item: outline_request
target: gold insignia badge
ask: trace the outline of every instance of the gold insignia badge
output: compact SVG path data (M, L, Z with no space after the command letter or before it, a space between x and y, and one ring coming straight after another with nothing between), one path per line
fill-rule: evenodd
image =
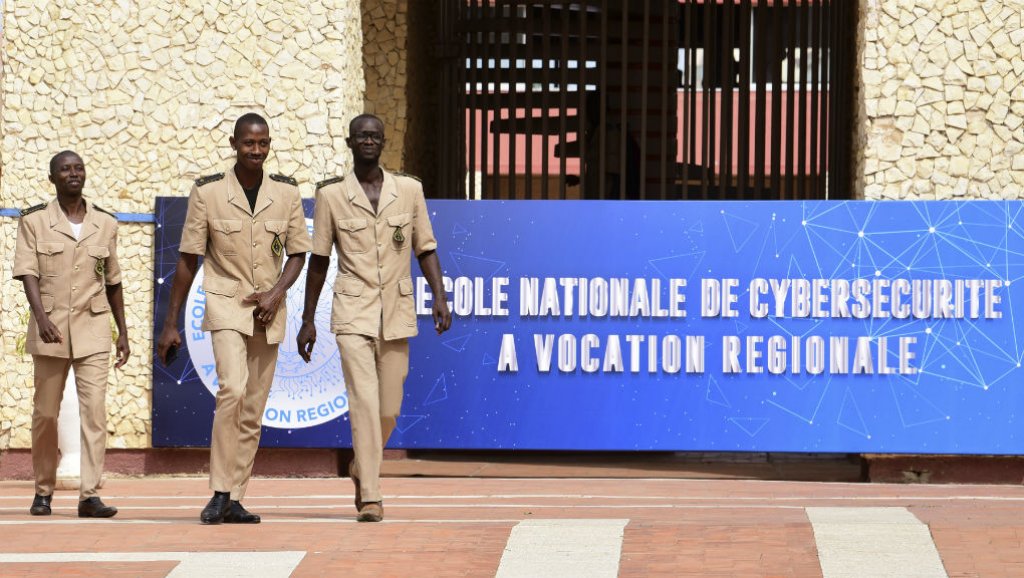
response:
M96 263L94 269L95 273L100 277L104 277L105 271L105 261L101 258L97 258Z
M275 234L271 247L273 255L277 256L281 256L284 247L282 242L278 234Z
M393 240L398 243L403 243L405 240L402 230L401 226L395 226L393 236Z

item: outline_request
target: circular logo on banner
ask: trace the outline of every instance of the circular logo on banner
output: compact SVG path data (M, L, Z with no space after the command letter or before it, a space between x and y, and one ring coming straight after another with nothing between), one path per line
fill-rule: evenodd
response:
M280 344L274 379L263 418L263 425L280 429L295 429L311 427L327 422L348 412L348 400L337 347L330 329L333 287L337 269L337 254L332 248L325 285L319 299L315 319L318 341L308 364L298 355L296 337L301 324L306 273L306 267L287 293L287 317L285 337ZM186 342L191 359L202 382L211 394L216 395L219 388L210 334L200 330L206 303L205 294L201 291L205 268L200 266L188 295L185 325ZM312 233L312 219L306 219L307 229Z

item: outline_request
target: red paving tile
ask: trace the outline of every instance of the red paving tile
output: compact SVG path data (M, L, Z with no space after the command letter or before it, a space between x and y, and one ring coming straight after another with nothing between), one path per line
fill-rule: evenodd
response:
M345 479L257 479L252 482L245 506L264 517L263 525L201 527L196 518L208 496L205 479L112 479L102 491L104 500L122 510L112 521L80 521L75 515L76 494L64 491L56 495L54 515L47 519L27 516L32 493L29 482L0 482L0 554L49 552L300 551L307 553L292 576L494 576L512 528L524 519L571 518L628 519L621 552L620 576L758 576L821 577L813 534L804 507L905 506L929 527L950 576L1024 576L1024 488L1009 486L931 486L719 480L394 478L384 480L386 523L354 524L350 482ZM176 562L0 564L0 576L165 576Z
M76 578L164 578L178 563L174 561L160 562L109 562L84 564L76 563L7 564L0 564L0 576L11 577L52 578L56 576Z
M921 521L929 525L934 542L943 559L948 574L952 577L1024 577L1024 523L1020 506L1008 507L1003 503L970 502L942 507L914 507L910 509Z

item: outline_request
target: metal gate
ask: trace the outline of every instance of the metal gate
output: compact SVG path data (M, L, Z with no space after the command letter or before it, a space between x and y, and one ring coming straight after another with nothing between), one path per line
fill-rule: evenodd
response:
M857 2L846 0L589 0L569 3L546 0L444 0L440 13L442 95L438 158L441 195L455 198L524 199L803 199L850 198L852 91Z

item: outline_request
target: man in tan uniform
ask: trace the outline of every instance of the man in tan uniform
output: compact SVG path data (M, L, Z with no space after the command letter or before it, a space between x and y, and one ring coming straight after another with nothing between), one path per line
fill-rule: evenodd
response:
M63 151L51 158L49 180L54 184L58 198L22 211L18 230L13 277L22 280L31 311L26 346L34 362L34 391L32 429L32 454L36 494L29 512L33 515L49 515L58 464L58 412L69 370L73 367L81 415L81 471L79 517L109 518L118 513L116 508L104 505L97 494L104 463L106 436L105 396L109 373L111 339L110 316L112 312L117 326L115 369L124 365L130 353L125 321L120 269L117 257L117 219L95 205L89 206L82 194L86 175L82 157L71 151Z
M384 448L400 413L404 381L408 373L408 339L417 333L410 263L413 251L434 295L432 316L438 335L449 329L451 321L434 239L421 184L415 178L382 170L378 162L385 141L383 121L372 115L360 115L350 122L350 135L346 141L354 156L354 170L349 176L331 179L318 184L314 214L313 252L308 269L302 326L296 340L300 354L308 364L316 336L314 321L316 306L324 283L332 246L337 246L339 266L335 284L331 326L339 349L347 388L355 459L348 469L355 485L355 500L359 521L374 522L383 519L379 475Z
M260 438L262 419L275 372L279 343L284 339L286 320L285 294L301 272L310 243L299 192L294 179L264 172L263 167L271 142L267 121L253 112L238 118L230 144L237 154L233 170L198 179L191 192L165 321L158 342L158 355L167 365L181 342L178 327L180 311L196 273L198 256L206 258L203 286L207 302L202 329L210 332L219 386L211 440L210 487L215 493L199 517L202 524L235 523L259 523L260 517L245 510L240 503L246 490Z

